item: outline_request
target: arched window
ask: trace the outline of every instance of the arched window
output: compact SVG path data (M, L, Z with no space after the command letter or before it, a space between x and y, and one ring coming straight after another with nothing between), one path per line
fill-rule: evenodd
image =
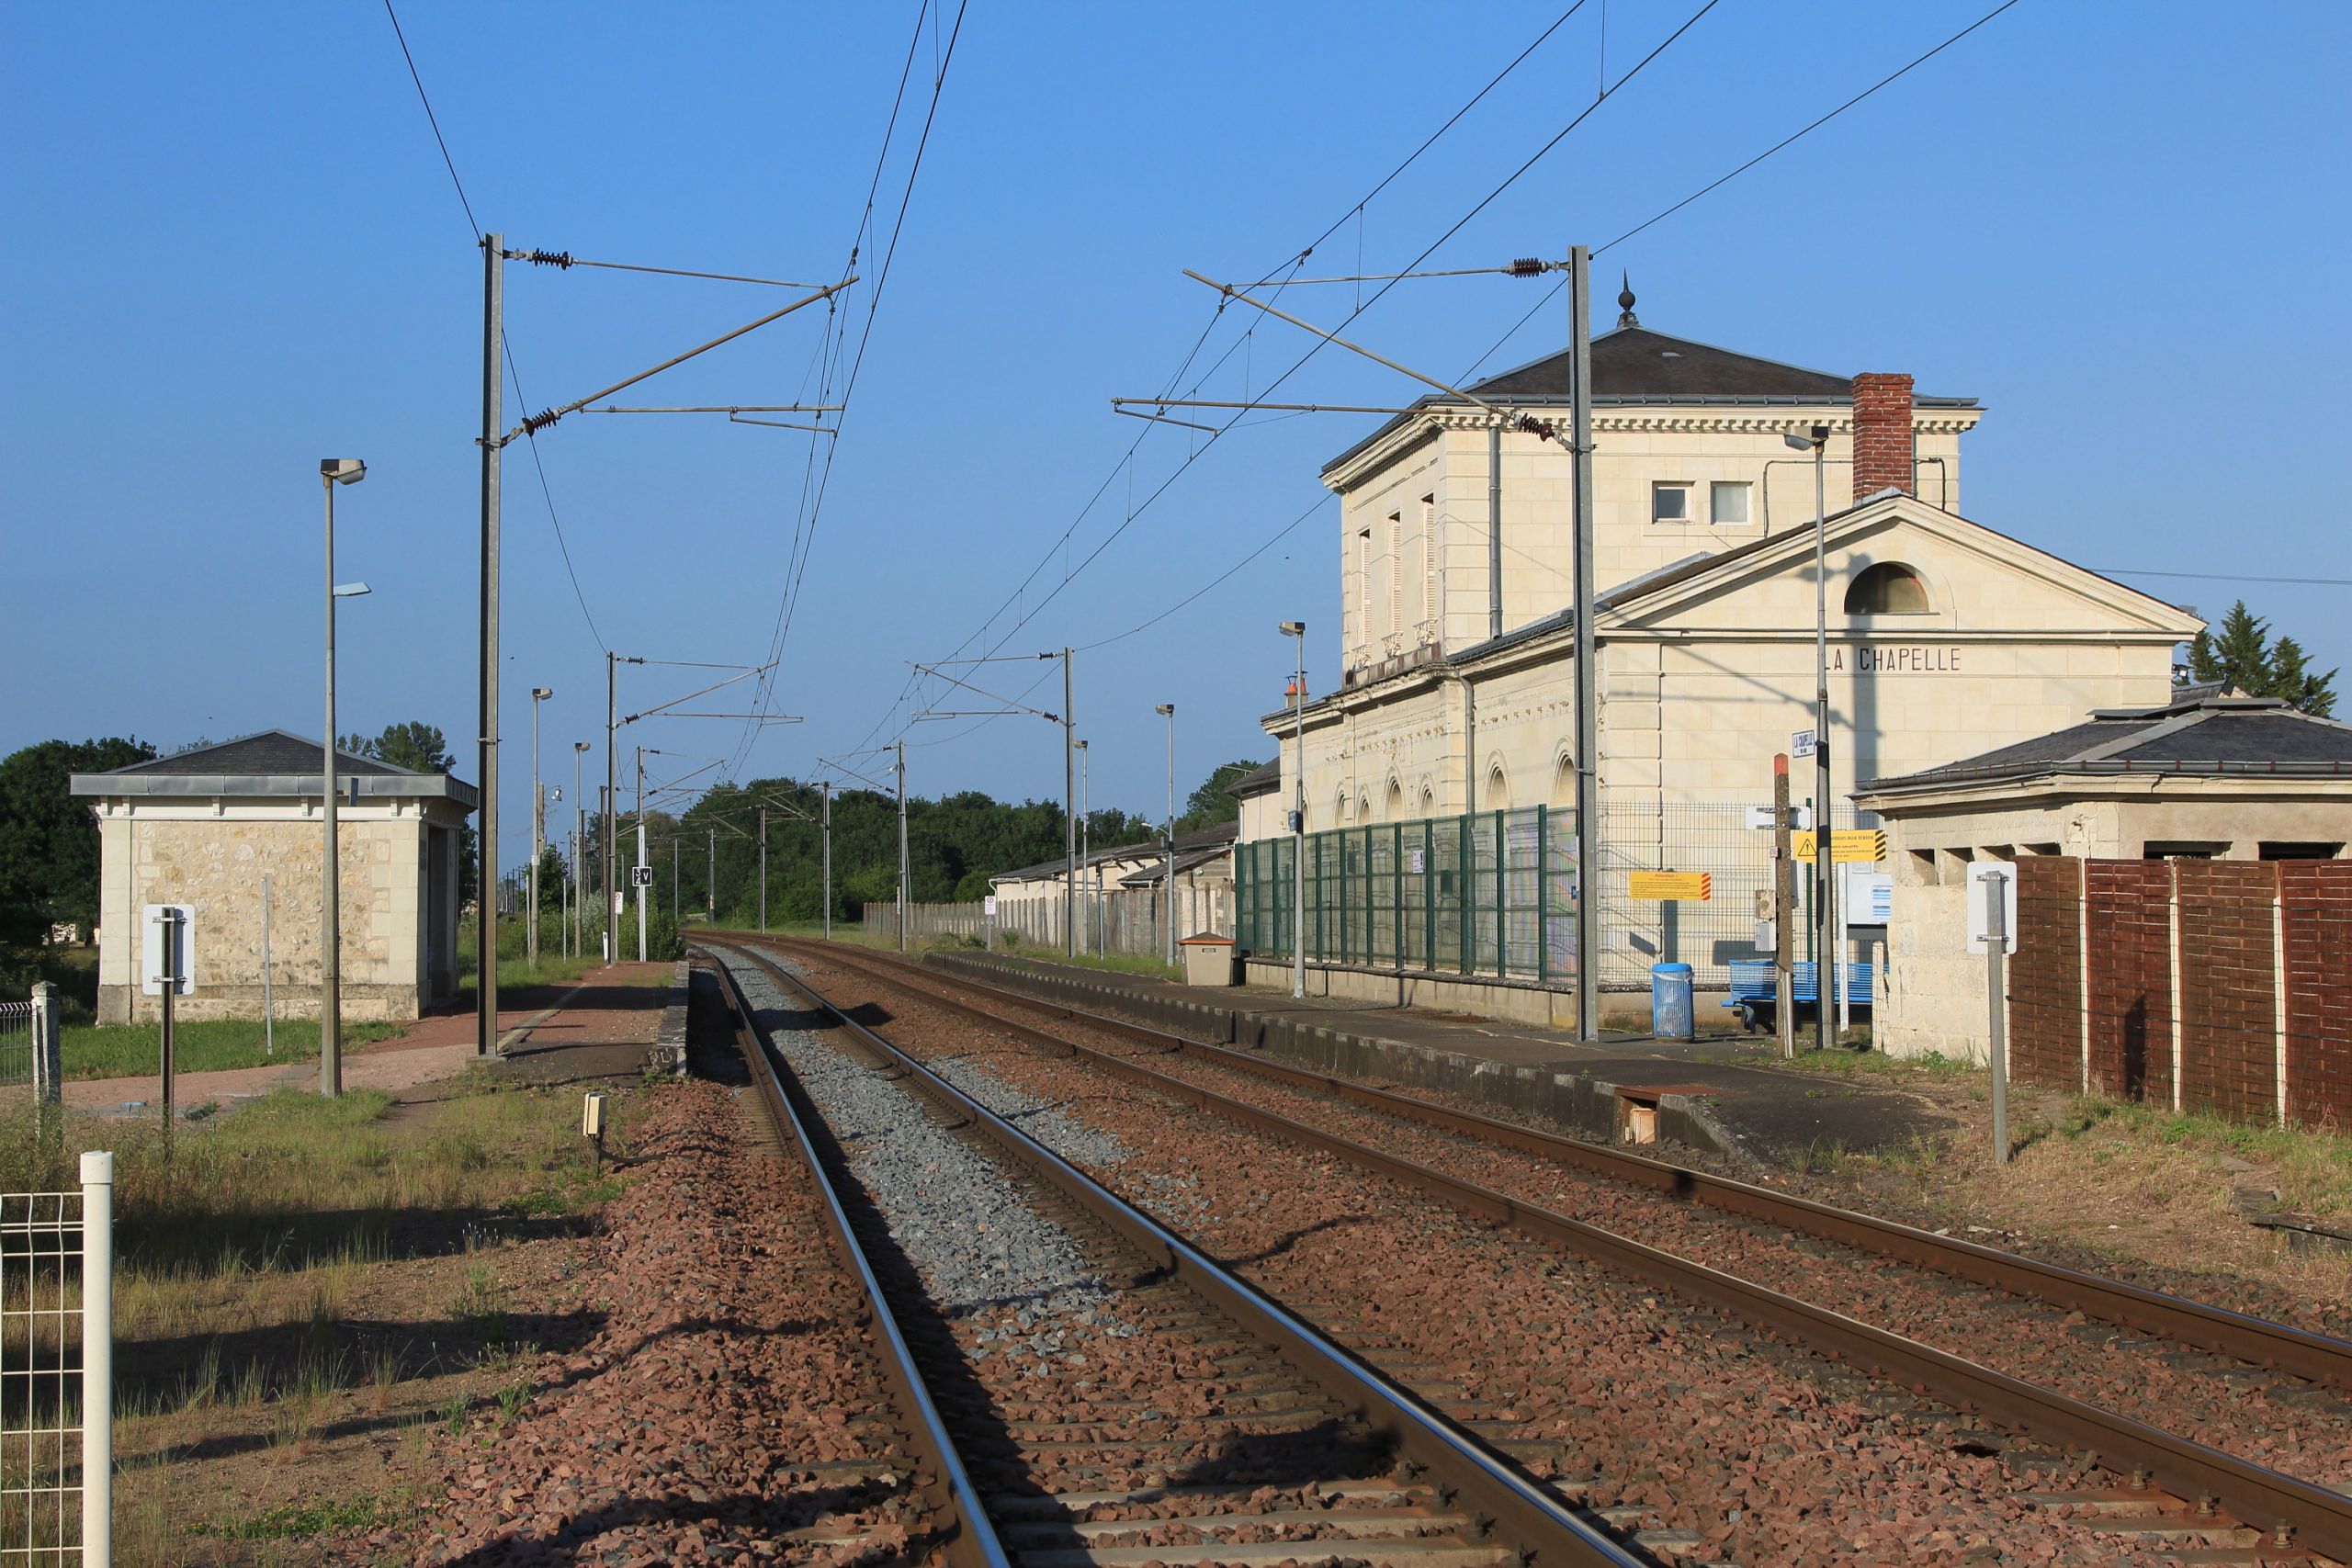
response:
M1926 585L1915 571L1900 563L1883 562L1868 567L1854 578L1847 591L1844 608L1848 615L1927 614L1930 609Z
M1491 768L1487 777L1487 796L1480 804L1483 810L1502 810L1510 808L1510 794L1503 768L1498 764Z
M1385 804L1385 817L1391 821L1401 820L1404 814L1404 796L1400 784L1393 780L1388 784Z
M1434 795L1432 790L1424 785L1420 798L1420 817L1425 818L1432 818L1436 814Z
M1553 806L1559 807L1574 808L1577 800L1577 773L1573 758L1562 757L1556 764L1553 786Z
M1339 792L1336 802L1333 821L1335 826L1343 826L1349 821L1349 799L1343 786Z

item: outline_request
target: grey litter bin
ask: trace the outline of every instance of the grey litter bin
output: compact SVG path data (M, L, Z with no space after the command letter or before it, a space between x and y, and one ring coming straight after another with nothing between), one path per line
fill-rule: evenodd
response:
M1694 1038L1693 968L1684 963L1662 963L1652 966L1653 1035L1657 1039L1688 1041Z

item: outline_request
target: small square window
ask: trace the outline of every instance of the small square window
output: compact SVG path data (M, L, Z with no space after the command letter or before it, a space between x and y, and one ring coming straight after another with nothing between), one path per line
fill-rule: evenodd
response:
M1750 523L1750 486L1747 482L1715 481L1711 484L1711 522L1714 526L1745 527Z
M1671 523L1688 523L1690 519L1691 486L1686 483L1668 483L1659 482L1653 485L1653 522L1661 524Z

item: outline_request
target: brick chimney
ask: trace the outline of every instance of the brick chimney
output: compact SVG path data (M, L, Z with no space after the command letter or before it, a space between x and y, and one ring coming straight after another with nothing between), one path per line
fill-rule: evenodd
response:
M1856 375L1852 380L1853 440L1852 494L1856 502L1889 487L1913 493L1915 481L1912 412L1913 377L1904 373L1865 373Z

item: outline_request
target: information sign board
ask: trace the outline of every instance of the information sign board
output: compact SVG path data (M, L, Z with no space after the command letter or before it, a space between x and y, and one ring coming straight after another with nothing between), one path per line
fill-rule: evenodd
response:
M1635 871L1630 874L1630 897L1670 901L1710 901L1712 895L1712 874L1707 873Z
M1870 863L1884 860L1886 855L1885 835L1883 829L1838 829L1832 832L1831 857L1834 863ZM1792 856L1799 861L1811 861L1817 856L1817 838L1813 830L1805 830L1792 834Z

